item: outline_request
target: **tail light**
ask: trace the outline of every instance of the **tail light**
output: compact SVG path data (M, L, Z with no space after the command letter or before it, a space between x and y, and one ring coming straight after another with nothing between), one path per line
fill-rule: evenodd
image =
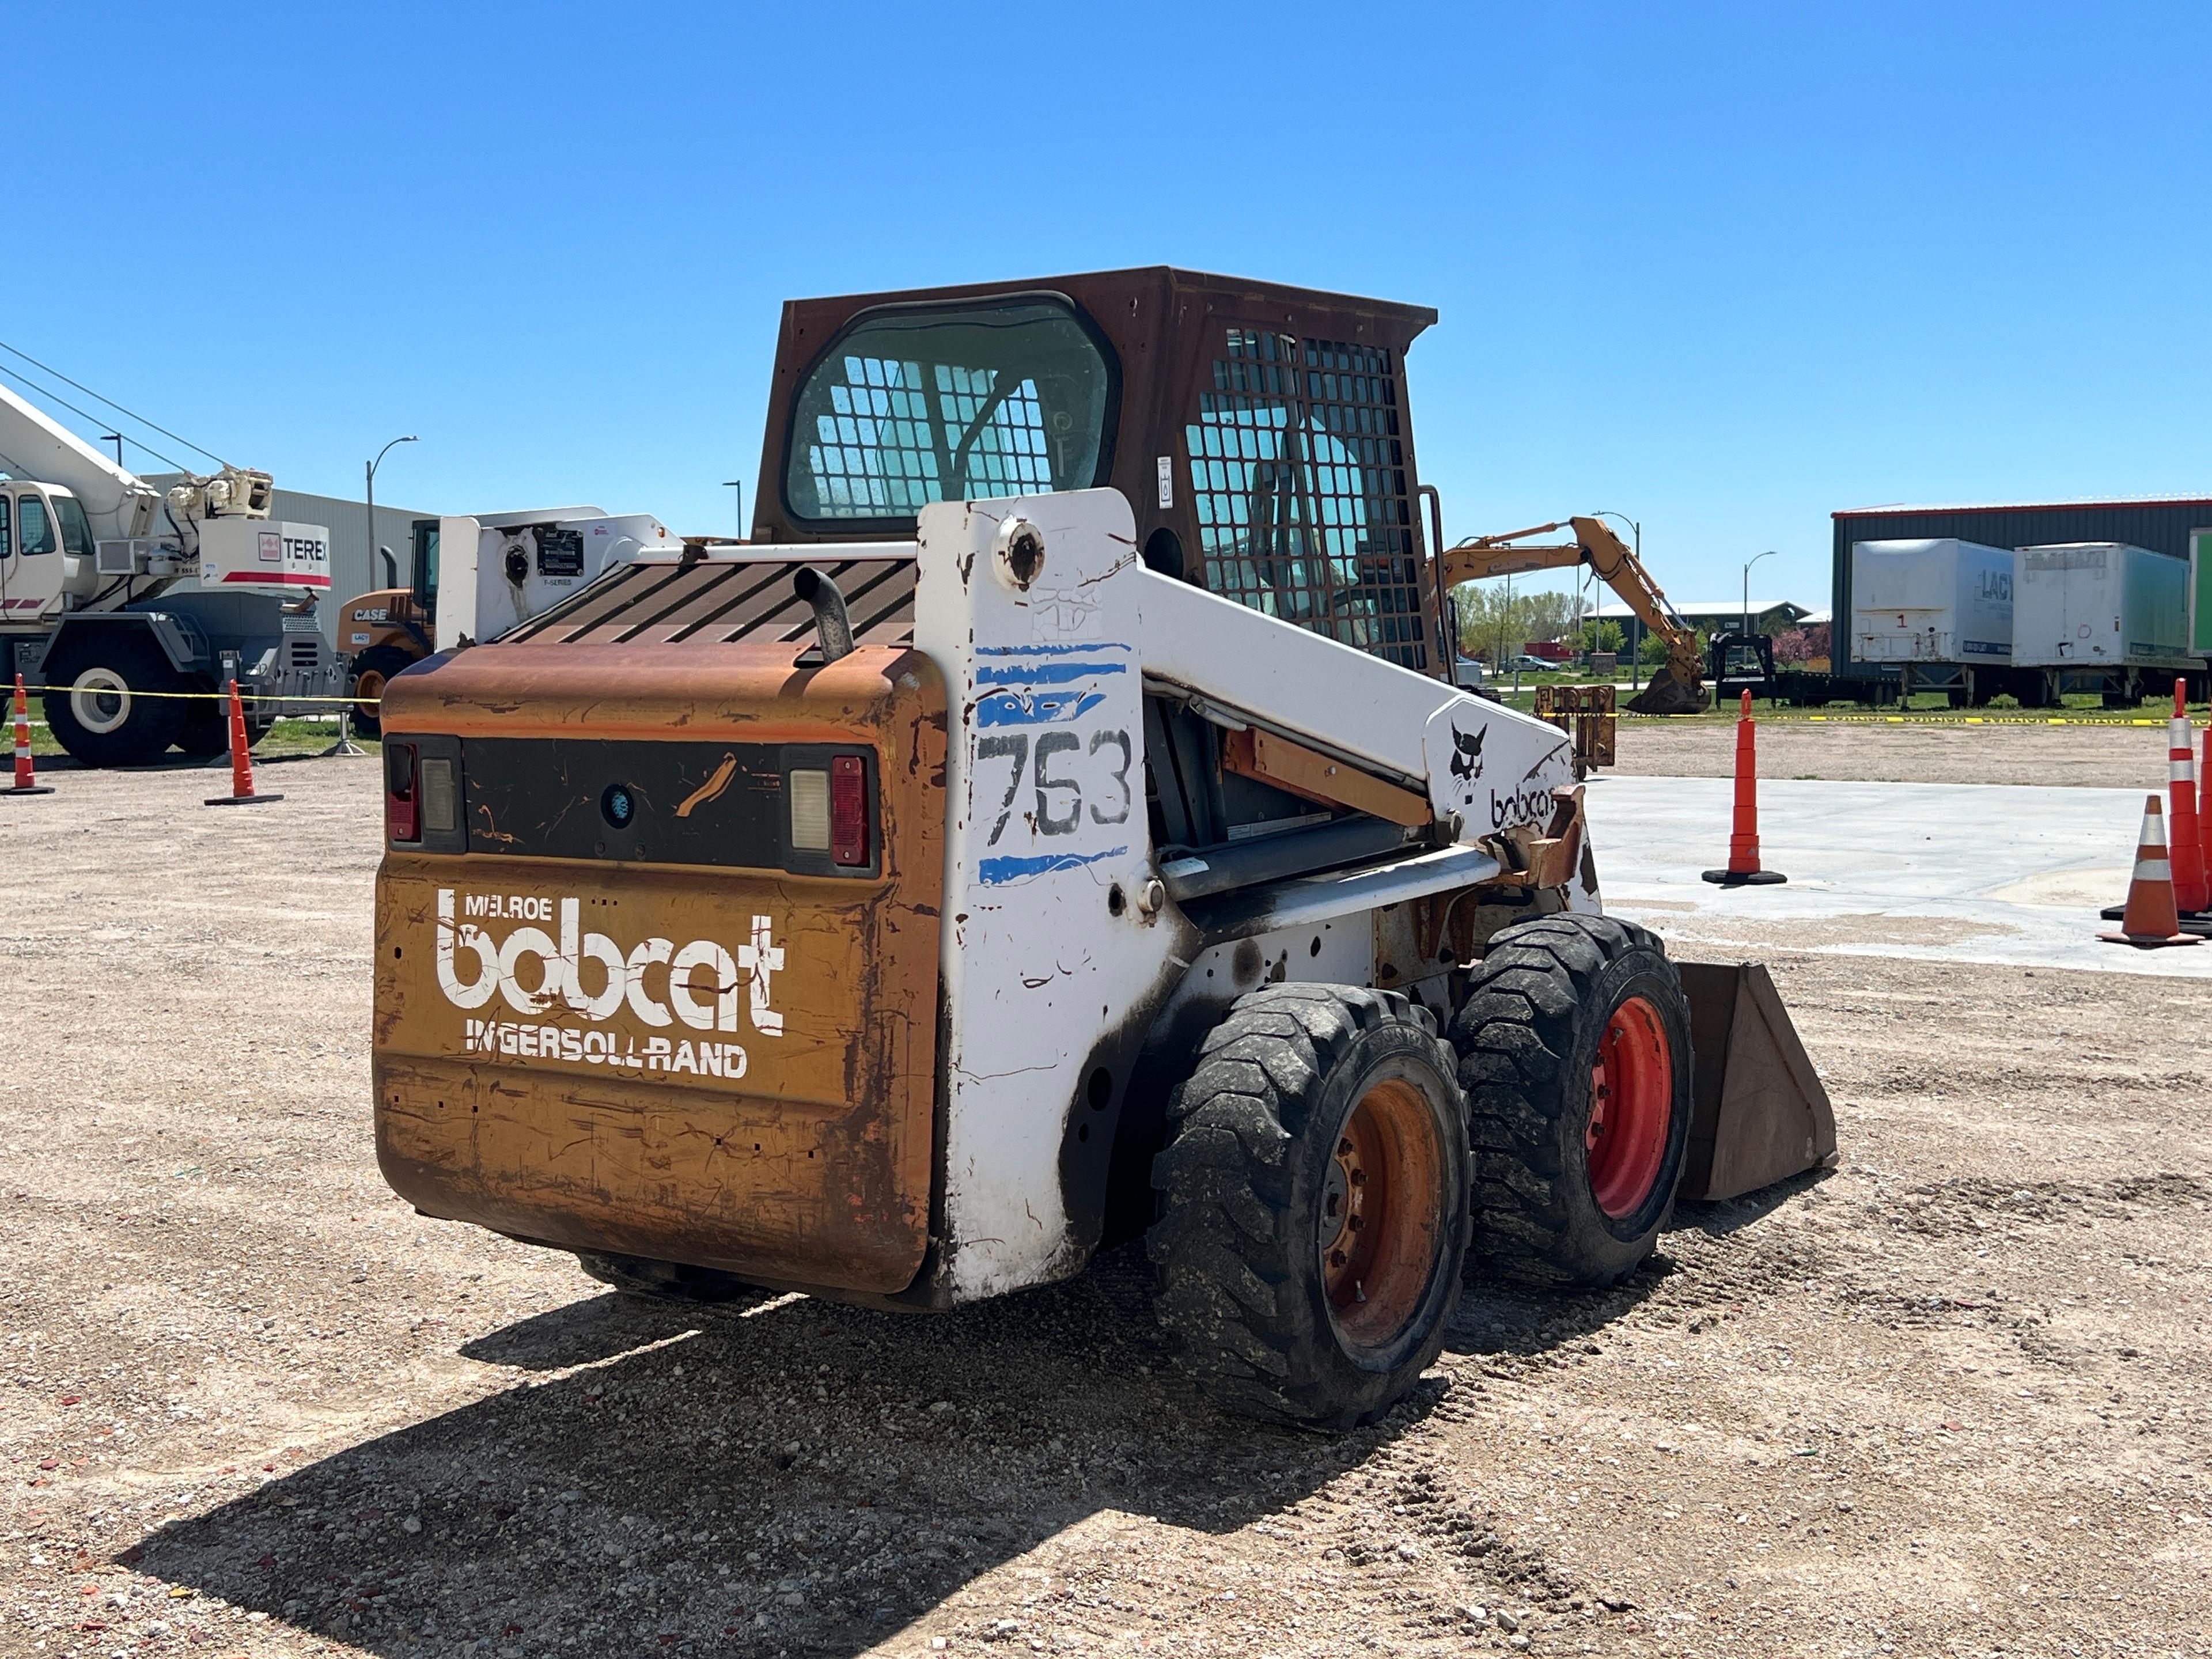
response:
M411 843L421 840L420 793L417 785L417 746L412 744L386 741L383 746L386 781L386 821L388 839L396 843Z
M830 851L836 865L862 867L870 863L866 769L862 756L842 754L832 758L830 775Z

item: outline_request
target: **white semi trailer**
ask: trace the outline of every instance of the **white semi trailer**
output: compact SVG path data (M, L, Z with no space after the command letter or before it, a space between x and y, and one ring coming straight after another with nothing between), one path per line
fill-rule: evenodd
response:
M209 756L224 749L228 731L217 702L179 694L216 692L234 674L248 701L248 734L257 739L295 699L337 696L338 668L313 614L331 581L328 530L270 520L271 476L230 465L160 491L3 386L0 392L0 672L45 685L44 714L58 741L82 764L100 767L146 763L173 746Z

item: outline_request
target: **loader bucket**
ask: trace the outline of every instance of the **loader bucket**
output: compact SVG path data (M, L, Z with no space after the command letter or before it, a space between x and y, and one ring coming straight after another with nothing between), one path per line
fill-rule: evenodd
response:
M1763 964L1678 963L1690 1014L1693 1066L1693 1105L1686 1164L1677 1195L1683 1200L1714 1200L1735 1197L1832 1161L1838 1145L1831 1103Z
M1644 690L1625 705L1629 713L1668 715L1705 713L1711 701L1703 686L1684 686L1666 666L1656 668Z

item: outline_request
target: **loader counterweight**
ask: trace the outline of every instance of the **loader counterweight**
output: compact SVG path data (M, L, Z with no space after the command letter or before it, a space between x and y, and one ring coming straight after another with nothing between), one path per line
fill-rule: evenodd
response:
M453 811L442 825L424 815L417 848L394 847L378 877L375 1078L378 1156L388 1182L426 1212L566 1248L690 1262L748 1279L885 1296L906 1287L921 1264L928 1233L945 715L940 678L926 657L879 646L811 672L726 645L694 650L477 653L393 682L386 707L386 750L412 746L417 774L453 767ZM837 869L826 849L791 845L791 781L831 771L839 756L862 761L873 798L872 865ZM629 802L623 824L609 816L613 799Z

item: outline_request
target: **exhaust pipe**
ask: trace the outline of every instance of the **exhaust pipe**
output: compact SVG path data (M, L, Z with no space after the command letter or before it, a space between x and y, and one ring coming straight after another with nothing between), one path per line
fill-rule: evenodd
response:
M813 567L802 567L793 576L793 590L798 598L811 605L824 664L831 663L854 651L855 642L843 596L833 579Z

